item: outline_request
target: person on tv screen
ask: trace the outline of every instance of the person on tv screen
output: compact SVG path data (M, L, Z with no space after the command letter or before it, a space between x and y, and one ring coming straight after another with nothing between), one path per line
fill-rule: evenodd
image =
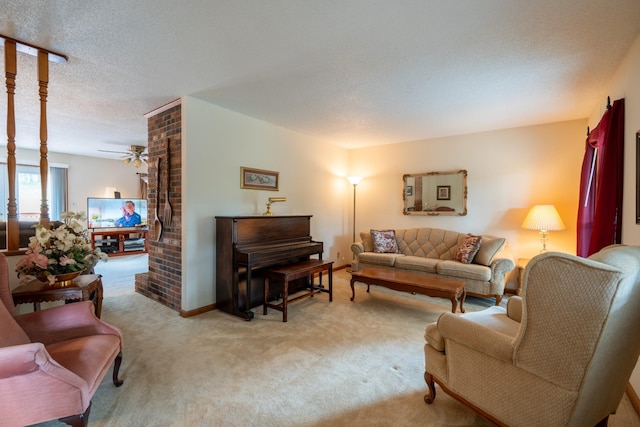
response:
M118 227L131 227L140 226L142 222L141 216L135 211L135 205L133 201L127 200L122 206L123 216L115 221Z

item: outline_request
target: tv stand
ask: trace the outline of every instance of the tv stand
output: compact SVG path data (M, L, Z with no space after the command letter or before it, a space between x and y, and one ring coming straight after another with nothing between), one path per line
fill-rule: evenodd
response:
M144 228L131 228L109 229L92 229L90 239L92 248L98 248L110 257L144 253L148 253L148 245L147 241L148 233L148 229Z

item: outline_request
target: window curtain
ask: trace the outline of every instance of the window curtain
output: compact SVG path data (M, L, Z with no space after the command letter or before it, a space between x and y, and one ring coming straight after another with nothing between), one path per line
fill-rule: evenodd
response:
M585 145L585 155L582 164L577 226L577 252L578 256L586 257L611 244L621 243L622 207L624 167L624 99L614 101L611 107L607 109L597 127L591 131L587 137Z

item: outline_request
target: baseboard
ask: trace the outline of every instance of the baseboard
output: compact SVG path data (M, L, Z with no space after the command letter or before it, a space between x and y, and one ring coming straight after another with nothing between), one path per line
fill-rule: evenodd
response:
M629 383L628 383L626 388L626 392L629 399L638 416L640 416L640 399L633 388L633 386Z
M217 309L217 307L215 303L210 305L204 306L194 310L184 311L186 310L180 310L180 316L186 318L194 316L210 311Z

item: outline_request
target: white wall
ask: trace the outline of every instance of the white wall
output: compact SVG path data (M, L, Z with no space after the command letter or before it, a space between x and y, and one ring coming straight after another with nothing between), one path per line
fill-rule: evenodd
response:
M640 245L640 225L635 223L636 213L636 194L637 190L635 181L636 173L636 132L640 132L640 36L639 36L624 60L618 68L612 80L603 93L602 107L593 112L589 120L591 128L597 126L606 106L606 97L610 96L612 101L625 97L625 169L622 224L622 243L632 245ZM638 363L633 373L630 381L636 393L640 395L640 363ZM634 339L640 339L636 334Z
M347 196L353 187L343 178L347 175L348 154L345 150L293 132L216 106L192 97L182 99L182 159L183 205L182 230L182 310L191 310L215 303L215 216L260 215L265 211L268 197L287 196L287 202L272 204L274 214L312 214L311 233L314 240L324 242L324 258L334 260L338 266L346 262L337 259L337 253L349 260L350 230L348 223L350 200ZM279 171L279 192L240 189L240 170L242 166L275 171Z
M586 134L586 120L571 121L397 144L354 150L350 151L350 163L353 173L364 177L357 190L357 231L378 228L436 227L464 232L502 236L507 238L516 258L529 258L540 252L541 246L538 232L519 228L528 210L534 204L555 204L568 229L549 233L548 249L571 253L576 253L576 239L575 235L580 171ZM456 170L468 170L468 216L425 216L403 215L403 174Z

